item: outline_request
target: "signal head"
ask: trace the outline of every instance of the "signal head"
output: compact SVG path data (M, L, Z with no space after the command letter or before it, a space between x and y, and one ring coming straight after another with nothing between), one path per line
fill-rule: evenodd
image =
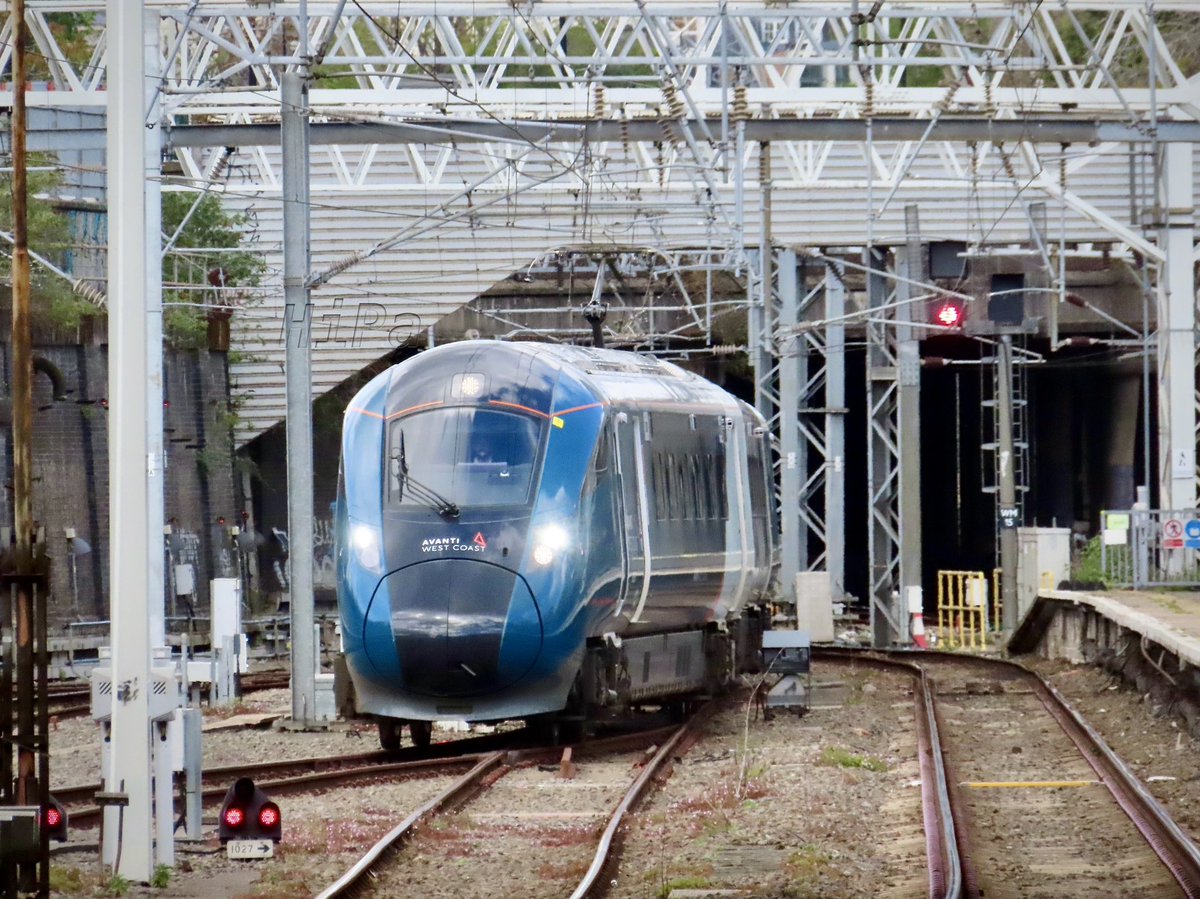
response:
M43 819L51 840L58 842L66 842L68 838L68 816L63 805L51 795Z
M228 789L219 813L218 826L220 842L225 843L232 839L268 839L278 842L282 835L282 817L280 809L250 778L241 778Z
M961 328L965 319L965 308L963 302L956 298L945 297L934 301L931 310L932 323L948 328Z

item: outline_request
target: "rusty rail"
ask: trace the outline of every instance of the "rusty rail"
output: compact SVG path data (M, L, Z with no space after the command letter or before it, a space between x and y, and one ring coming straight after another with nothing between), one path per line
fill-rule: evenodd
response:
M918 759L921 775L922 811L925 834L928 875L928 896L932 899L958 899L963 895L965 883L971 880L963 830L957 822L951 797L940 736L934 686L921 665L886 654L867 653L861 650L819 648L814 651L814 657L856 662L885 670L903 672L913 677L918 740Z
M1061 693L1035 672L1012 660L945 653L912 651L883 651L866 656L863 650L838 650L822 650L829 657L845 658L904 659L919 666L926 664L957 664L1004 671L1027 681L1046 709L1064 731L1163 864L1173 875L1184 894L1192 899L1200 899L1200 850L1128 767L1103 739L1075 710Z

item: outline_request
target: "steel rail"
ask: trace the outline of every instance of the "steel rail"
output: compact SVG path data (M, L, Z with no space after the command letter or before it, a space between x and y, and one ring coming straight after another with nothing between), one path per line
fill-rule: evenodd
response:
M960 664L1006 671L1018 675L1029 683L1043 705L1074 744L1136 828L1176 880L1184 894L1192 899L1200 899L1200 850L1132 771L1072 706L1064 696L1036 672L1013 660L912 650L882 651L887 657L908 659L918 664ZM864 650L837 650L827 653L832 657L853 657Z
M383 837L353 866L340 878L318 895L317 899L331 899L356 893L371 876L374 868L387 857L396 852L407 840L420 822L479 786L484 776L499 766L507 755L503 752L495 752L481 758L473 768L443 791L416 810Z
M316 787L329 788L375 780L389 780L411 776L428 776L431 771L448 767L465 765L486 757L479 754L464 754L459 756L389 763L304 774L272 780L257 781L257 785L266 792L279 794L309 791ZM94 806L69 811L68 820L73 825L89 825L96 822L102 814L102 808ZM228 784L207 786L200 789L203 802L210 804L223 799L228 789Z
M461 801L473 785L477 785L483 776L491 772L502 762L507 766L538 759L554 757L562 752L563 746L513 747L513 749L474 757L480 759L479 765L453 785L409 816L381 839L344 875L319 895L321 899L357 894L365 881L385 858L394 854L407 840L418 823L441 810L449 801ZM658 727L594 739L572 746L576 759L592 755L632 750L666 737L669 745L678 746L677 735L689 725L682 727ZM715 706L716 702L705 705L687 724L693 724ZM655 766L653 760L646 768Z
M964 831L957 819L951 797L939 728L934 687L926 672L919 664L859 650L843 650L835 648L815 648L814 659L827 658L864 663L886 670L901 671L913 677L918 739L918 760L921 773L922 810L929 878L928 893L930 899L958 899L963 895L964 883L970 881Z
M596 852L589 868L571 895L571 899L580 899L589 896L609 859L617 832L627 812L637 803L649 782L659 771L684 739L691 735L695 726L707 713L703 709L677 729L644 767L610 817L607 825L598 843Z

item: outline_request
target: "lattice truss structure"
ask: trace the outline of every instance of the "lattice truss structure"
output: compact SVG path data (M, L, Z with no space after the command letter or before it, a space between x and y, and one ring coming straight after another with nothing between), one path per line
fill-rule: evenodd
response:
M314 385L319 392L390 348L398 330L405 339L515 273L533 275L567 257L600 261L644 255L640 270L672 289L645 302L677 306L678 316L630 313L609 326L630 345L653 348L682 333L705 344L730 340L716 323L745 307L751 320L738 339L763 366L777 367L796 346L763 309L779 301L757 247L898 246L906 240L904 206L920 204L923 238L964 237L976 252L1028 238L1031 203L1045 202L1050 224L1043 250L1068 241L1147 259L1161 292L1166 257L1154 187L1133 189L1131 171L1154 171L1159 142L1200 140L1200 80L1196 80L1200 3L1177 0L931 0L904 2L561 0L557 2L320 0L308 2L148 2L161 77L152 90L166 157L182 168L162 189L223 192L227 204L254 212L258 245L274 273L257 292L232 287L238 338L252 356L236 368L248 438L281 418L279 75L283 68L311 64L314 321L348 324L314 328ZM27 0L32 33L55 91L31 97L32 106L103 107L105 41L100 23L66 47L61 14L103 12L103 3L80 0ZM1187 451L1194 456L1193 382L1173 383L1159 353L1160 403L1188 403ZM807 382L794 372L785 391L763 393L760 405L780 422ZM744 294L734 303L712 292L715 270L736 278ZM818 503L805 512L822 546L829 525ZM0 69L8 64L12 22L0 30ZM899 448L880 441L890 471L900 471ZM530 325L517 308L502 323L515 331ZM883 572L899 570L893 534ZM816 551L798 565L826 564L828 553ZM364 303L385 311L365 322Z

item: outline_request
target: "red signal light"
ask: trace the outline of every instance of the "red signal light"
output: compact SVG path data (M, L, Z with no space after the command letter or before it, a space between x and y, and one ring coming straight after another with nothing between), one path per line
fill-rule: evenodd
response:
M277 806L269 803L261 807L258 814L258 820L260 825L264 828L273 828L279 825L280 821L280 812Z
M934 308L933 318L936 323L948 328L961 327L964 317L964 310L962 304L953 300L938 301Z
M56 807L51 807L47 809L46 818L46 823L49 828L55 828L59 826L62 821L62 814Z
M245 823L245 813L240 807L230 806L224 812L224 821L227 826L231 828L239 828Z

